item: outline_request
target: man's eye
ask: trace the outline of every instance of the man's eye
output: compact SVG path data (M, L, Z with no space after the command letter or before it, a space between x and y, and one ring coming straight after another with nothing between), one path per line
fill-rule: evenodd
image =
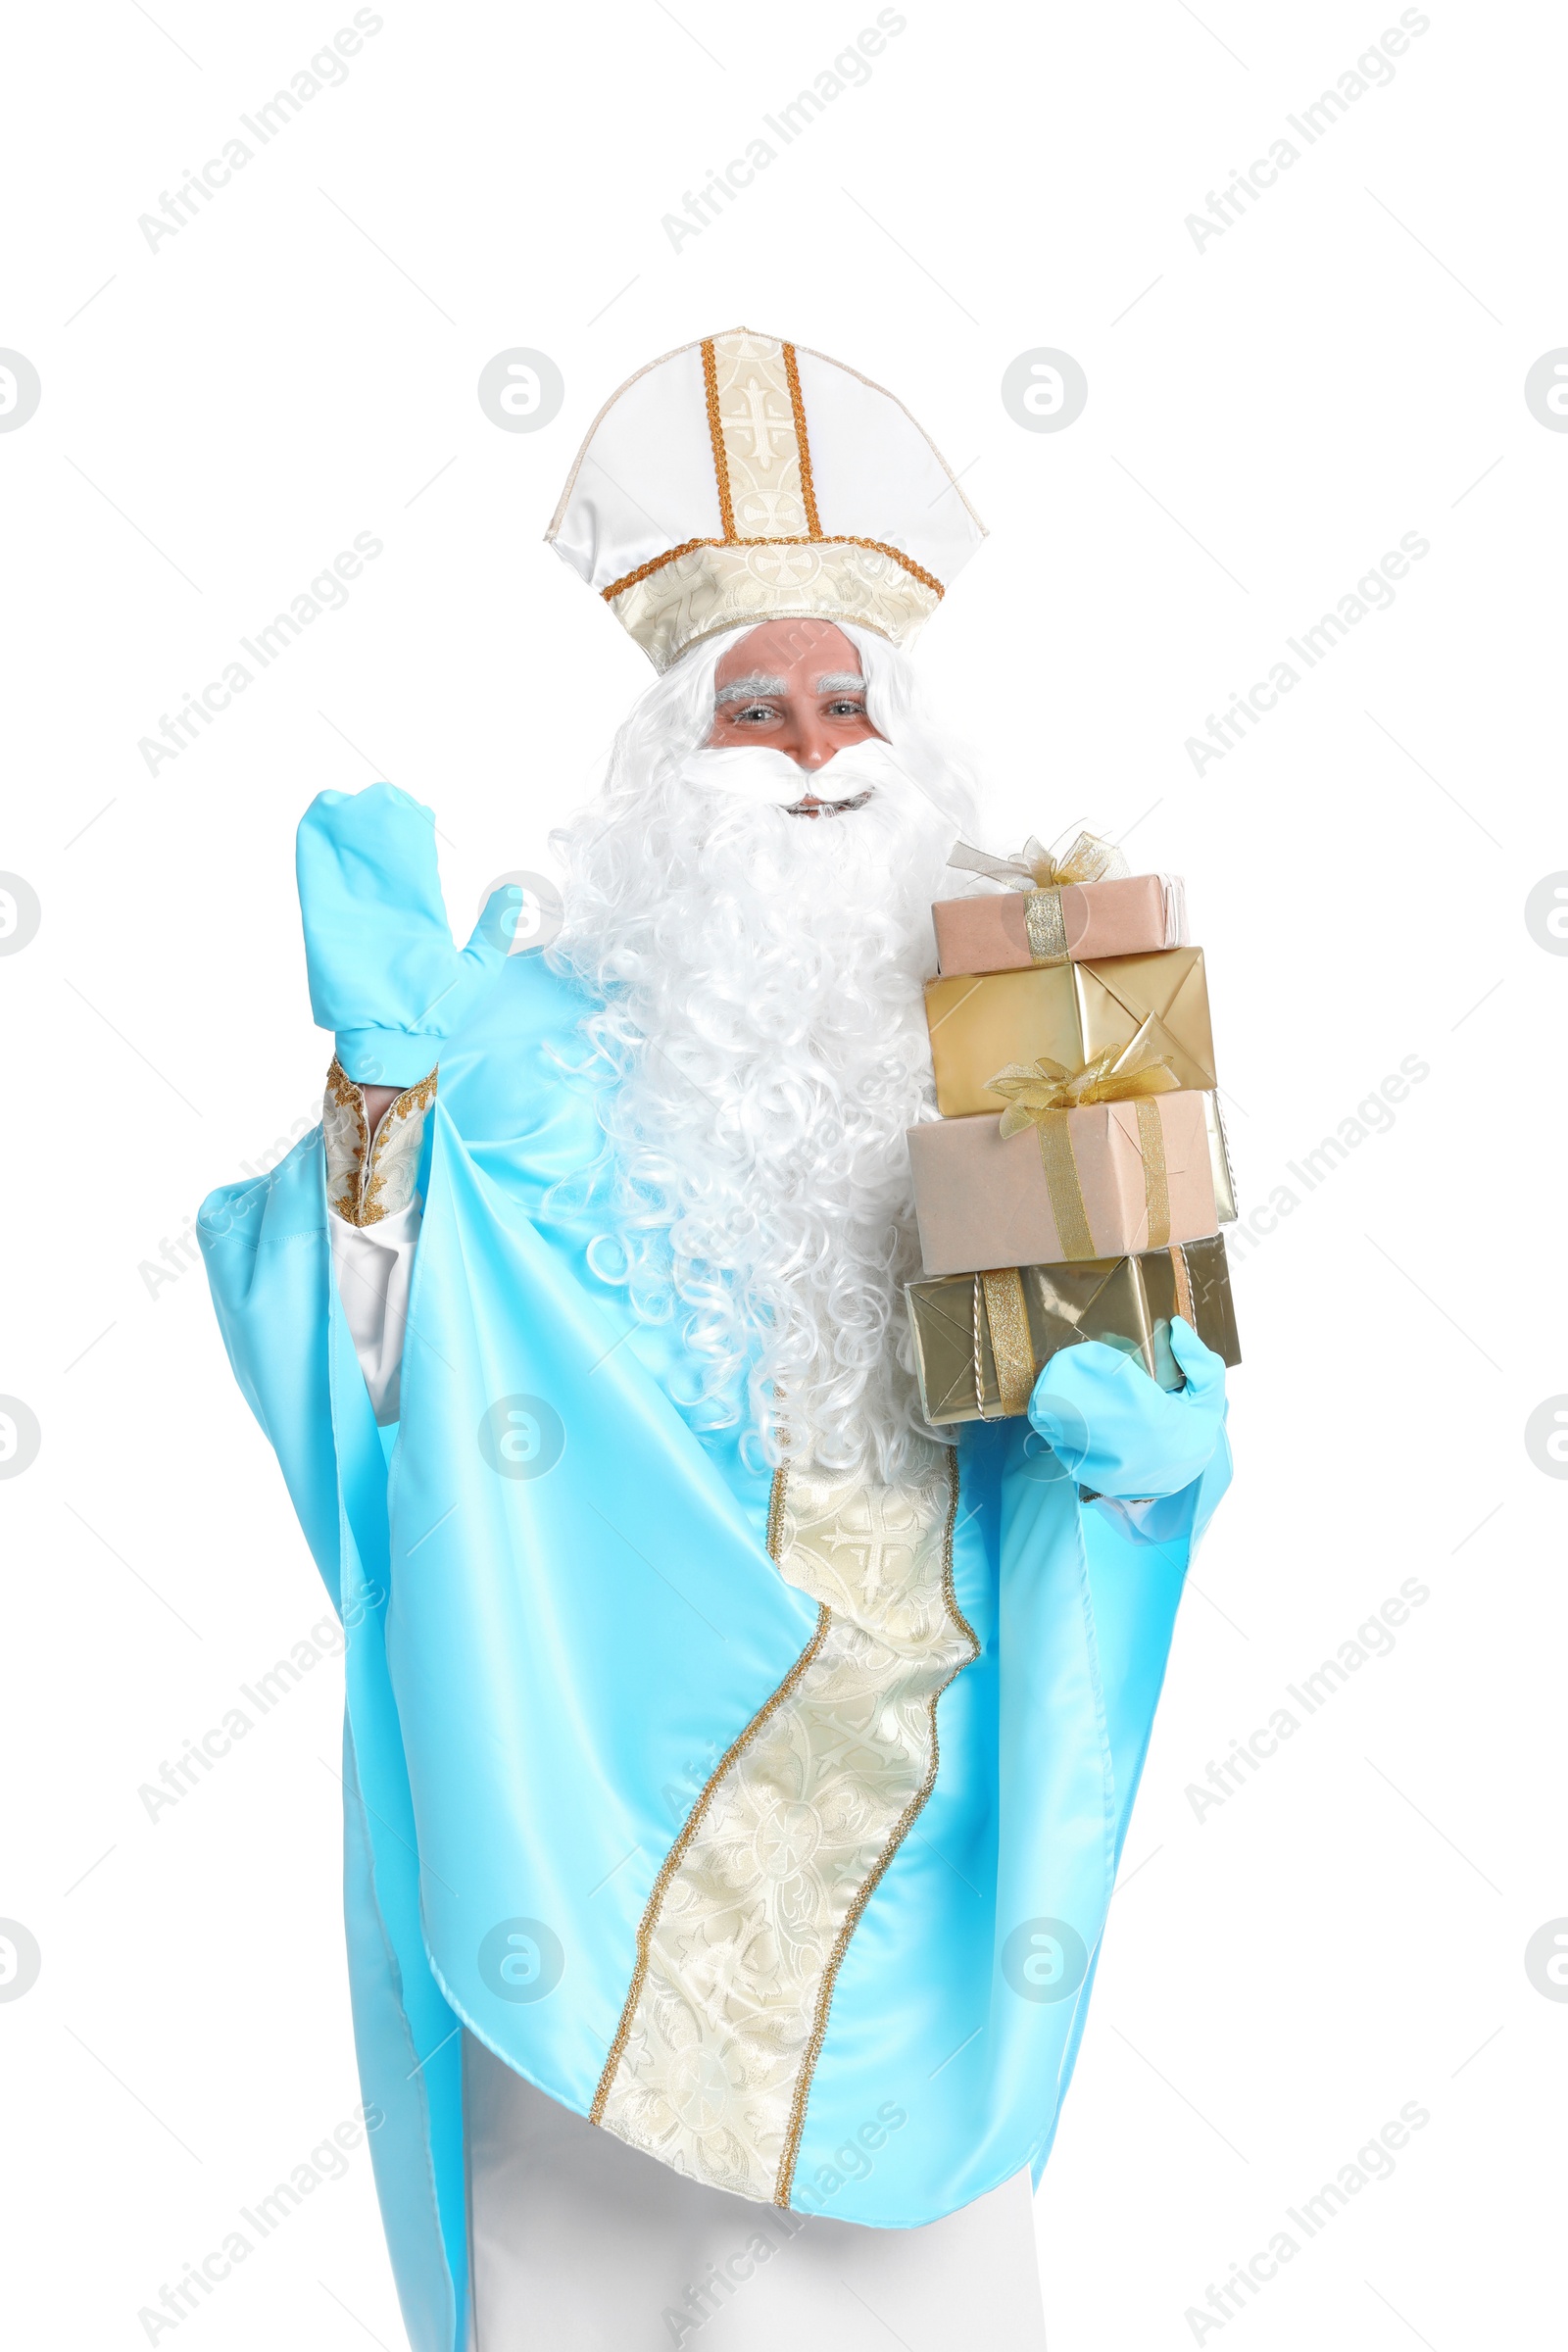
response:
M854 700L842 700L828 706L828 714L837 717L864 717L866 713L864 702Z
M755 704L741 709L735 715L743 721L768 720L774 718L777 714L773 707L766 704Z

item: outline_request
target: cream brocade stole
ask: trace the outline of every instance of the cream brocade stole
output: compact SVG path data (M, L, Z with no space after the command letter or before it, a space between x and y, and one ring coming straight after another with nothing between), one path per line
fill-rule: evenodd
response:
M715 1768L657 1879L639 1935L639 1962L592 2111L593 2121L690 2177L760 2201L788 2204L805 2114L839 1966L862 1910L929 1794L937 1772L936 1700L979 1647L953 1595L952 1546L956 1492L956 1455L931 1445L926 1468L899 1488L838 1482L793 1469L775 1479L768 1546L784 1578L820 1604L816 1632L794 1669Z

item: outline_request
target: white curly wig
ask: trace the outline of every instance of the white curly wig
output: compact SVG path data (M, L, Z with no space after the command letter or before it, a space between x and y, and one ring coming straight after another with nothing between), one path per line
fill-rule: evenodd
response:
M564 925L551 958L602 1002L583 1024L606 1147L591 1179L609 1205L609 1228L594 1249L595 1269L624 1283L639 1317L678 1322L695 1389L678 1399L700 1429L742 1428L752 1461L809 1460L822 1471L897 1481L929 1446L911 1374L903 1286L918 1272L905 1129L934 1112L921 983L935 965L929 910L956 836L972 822L970 782L924 716L906 657L874 634L854 627L871 722L898 761L862 809L815 821L693 786L680 770L711 731L715 665L742 629L703 644L645 693L615 740L603 792L556 840L565 861ZM831 791L832 762L809 784Z

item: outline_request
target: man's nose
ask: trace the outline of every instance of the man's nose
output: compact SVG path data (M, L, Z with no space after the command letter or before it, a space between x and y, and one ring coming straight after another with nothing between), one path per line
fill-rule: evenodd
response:
M812 712L799 715L789 747L790 755L800 766L810 771L821 770L835 756L839 745L831 730Z

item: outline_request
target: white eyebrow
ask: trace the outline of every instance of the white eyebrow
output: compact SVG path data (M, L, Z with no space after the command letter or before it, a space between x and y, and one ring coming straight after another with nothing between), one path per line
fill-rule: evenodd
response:
M817 679L815 691L820 696L844 693L863 693L865 689L865 680L862 673L843 671L824 674Z
M783 677L758 672L729 684L715 691L715 708L734 702L746 702L761 697L781 697L787 693L787 682Z

